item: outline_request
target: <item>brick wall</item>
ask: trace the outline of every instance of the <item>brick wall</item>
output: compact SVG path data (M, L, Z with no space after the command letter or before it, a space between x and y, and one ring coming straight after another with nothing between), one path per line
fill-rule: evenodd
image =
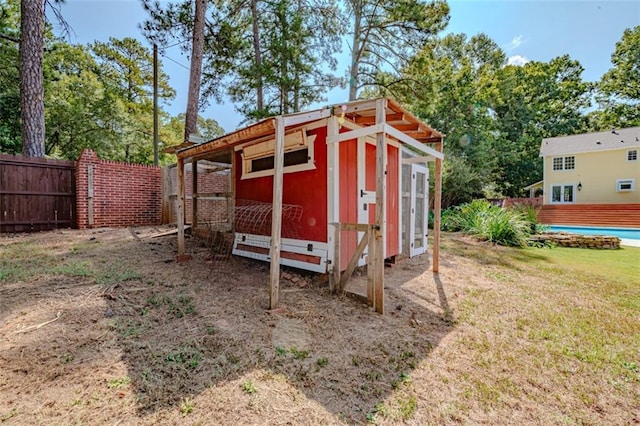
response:
M228 172L215 170L206 166L202 160L198 164L198 184L197 193L210 195L217 194L222 197L230 191L230 177ZM199 226L214 226L213 224L224 222L228 220L230 204L228 200L215 200L200 198L198 202L198 218ZM192 174L191 165L187 164L185 168L185 223L192 223ZM170 170L171 188L171 194L177 195L177 168L173 166ZM170 223L177 223L177 197L172 197Z
M92 150L84 150L77 163L76 172L77 216L77 225L79 229L95 227L117 227L128 226L157 225L161 223L162 176L160 167L130 164L100 160ZM93 192L91 195L89 181L92 168ZM93 209L92 221L90 216L91 204Z

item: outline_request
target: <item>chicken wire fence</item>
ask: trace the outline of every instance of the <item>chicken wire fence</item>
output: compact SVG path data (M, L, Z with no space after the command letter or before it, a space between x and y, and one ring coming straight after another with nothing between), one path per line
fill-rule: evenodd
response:
M231 190L231 165L201 161L197 163L196 191L193 191L193 168L190 163L185 165L185 221L194 225L191 232L195 243L208 249L207 261L212 264L212 270L225 273L234 269L233 249L235 234L242 234L242 250L247 256L259 258L269 252L273 212L272 203L245 199L234 199ZM303 213L302 205L283 204L282 209L281 238L300 239L301 233L300 225ZM175 167L170 170L171 184L171 203L172 221L177 223L177 171ZM196 220L193 220L194 192L195 196Z

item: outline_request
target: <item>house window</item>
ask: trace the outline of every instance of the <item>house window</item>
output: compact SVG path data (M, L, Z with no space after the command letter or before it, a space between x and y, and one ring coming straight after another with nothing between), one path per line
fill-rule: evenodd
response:
M630 161L637 161L638 159L638 150L629 150L627 153L627 160Z
M553 185L551 188L551 203L574 203L574 185Z
M288 173L315 169L313 154L313 145L316 135L311 135L307 136L306 131L303 129L286 135L284 142L284 165L283 172ZM275 160L275 139L270 139L259 143L245 146L242 148L242 179L254 178L273 175Z
M553 171L560 170L571 170L575 169L575 156L571 156L567 157L553 157Z
M634 179L618 179L616 182L616 191L619 192L625 192L634 191Z

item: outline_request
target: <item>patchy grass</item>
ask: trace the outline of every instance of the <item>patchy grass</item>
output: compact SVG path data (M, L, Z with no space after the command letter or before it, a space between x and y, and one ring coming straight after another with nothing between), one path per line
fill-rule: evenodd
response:
M136 240L129 230L96 230L0 239L0 421L7 424L263 424L471 424L569 424L634 424L640 422L640 273L637 267L640 249L594 250L559 248L511 248L485 243L457 234L444 234L439 276L431 274L428 256L418 256L385 270L385 316L381 316L349 298L331 296L326 286L309 278L304 290L281 282L282 313L267 312L266 265L245 260L221 272L205 261L210 253L190 247L193 260L175 264L175 238Z

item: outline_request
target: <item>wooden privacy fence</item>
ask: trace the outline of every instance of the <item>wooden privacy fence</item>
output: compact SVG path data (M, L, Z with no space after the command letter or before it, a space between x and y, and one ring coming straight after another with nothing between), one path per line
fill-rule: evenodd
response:
M0 155L0 233L50 230L58 228L67 228L75 225L76 192L75 185L75 163L71 161L25 158L6 155Z

